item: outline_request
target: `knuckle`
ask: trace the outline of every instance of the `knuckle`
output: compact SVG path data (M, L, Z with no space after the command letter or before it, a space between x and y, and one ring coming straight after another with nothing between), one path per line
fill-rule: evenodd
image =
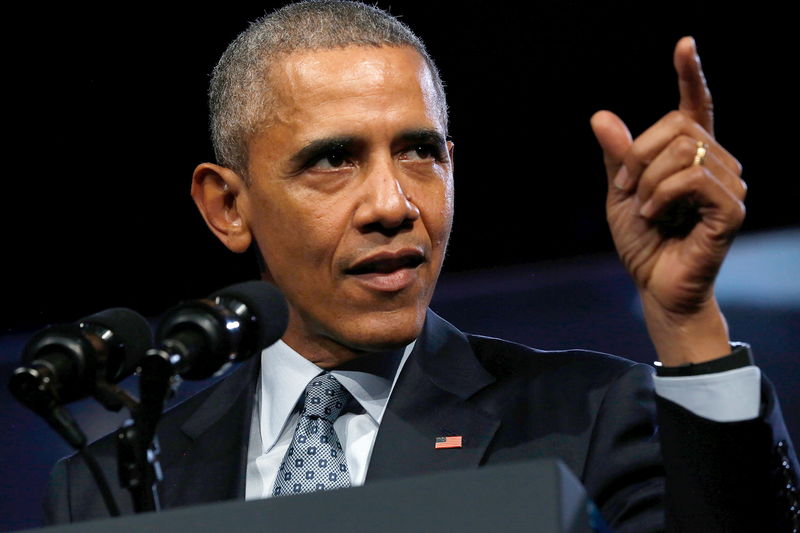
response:
M734 157L732 156L731 155L733 169L736 175L741 175L743 171L743 167L740 161Z
M694 185L698 185L711 177L710 172L705 166L698 165L694 165L688 168L688 179L690 183Z
M740 189L740 196L743 201L745 197L746 198L748 190L748 186L746 182L742 179L739 179Z
M632 166L641 165L646 165L650 163L646 161L647 153L644 147L640 144L634 143L631 147L627 158L626 159L626 163L628 163Z
M745 218L746 214L746 209L745 204L741 201L736 201L733 211L733 220L737 227L741 226Z
M687 119L686 115L680 111L674 110L668 113L665 118L667 122L677 128L681 127L685 123Z
M680 135L674 142L676 155L682 159L694 158L697 150L697 142L693 139L685 135Z

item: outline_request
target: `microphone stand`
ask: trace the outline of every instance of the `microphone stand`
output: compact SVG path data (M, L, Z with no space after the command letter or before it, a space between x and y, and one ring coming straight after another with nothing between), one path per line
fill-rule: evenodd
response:
M140 393L140 400L136 408L131 410L132 418L125 421L117 432L118 473L121 486L130 491L135 513L161 510L158 492L158 484L164 479L158 458L160 450L156 434L156 428L161 416L166 399L170 396L181 380L174 375L168 354L162 350L150 349L138 369Z
M199 300L178 305L162 319L157 336L162 347L148 350L138 369L140 393L140 402L131 410L132 419L126 420L117 433L118 472L121 486L130 491L135 512L160 511L158 484L164 479L158 459L159 449L156 432L166 399L173 394L182 381L181 376L185 375L189 379L202 379L210 377L232 361L232 346L237 345L241 335L241 318L212 300Z
M131 410L132 418L125 421L117 433L118 472L121 486L131 492L134 512L161 511L157 485L164 479L158 459L159 449L156 432L166 399L180 386L182 373L193 379L209 377L222 365L211 356L216 353L226 354L230 351L226 343L231 335L238 340L239 322L234 320L233 313L217 310L215 302L205 300L176 306L161 322L158 336L163 347L148 350L138 369L140 393L140 402ZM173 339L166 332L174 333Z
M122 486L131 492L135 512L159 511L158 483L162 480L162 473L158 459L159 448L156 436L156 429L166 400L181 383L181 379L206 379L221 372L234 362L246 359L277 340L285 330L288 319L287 305L277 289L263 282L248 282L230 287L206 299L186 302L175 307L162 318L156 336L159 347L148 350L138 369L141 401L132 411L132 419L126 421L117 433L119 478ZM262 324L272 322L272 328L259 329L255 324L258 318ZM269 302L265 310L261 302Z

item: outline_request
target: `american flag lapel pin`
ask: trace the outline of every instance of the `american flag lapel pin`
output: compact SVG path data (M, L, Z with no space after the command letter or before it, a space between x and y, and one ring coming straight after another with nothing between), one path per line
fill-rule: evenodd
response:
M435 438L435 449L458 448L462 448L462 436L441 436Z

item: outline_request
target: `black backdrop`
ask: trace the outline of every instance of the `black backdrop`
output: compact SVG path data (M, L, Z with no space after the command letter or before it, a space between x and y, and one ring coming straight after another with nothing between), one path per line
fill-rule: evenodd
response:
M429 45L447 83L456 151L456 223L445 271L459 271L611 250L603 213L605 176L587 120L596 109L608 108L623 116L636 134L678 104L671 56L675 41L685 33L696 36L716 104L718 139L743 162L750 187L748 230L797 224L798 181L792 163L797 137L794 41L796 31L779 11L720 7L704 2L643 8L639 2L537 2L514 8L499 2L379 1L415 29ZM170 7L115 4L101 8L29 5L6 22L16 33L6 45L6 144L3 187L4 287L6 298L1 326L6 331L73 319L105 307L123 305L153 315L181 298L195 297L257 272L252 257L233 257L207 232L188 195L191 172L197 163L212 157L207 131L205 94L209 72L228 42L253 19L275 6L268 2L257 7L231 6L185 10Z
M625 314L608 313L612 326L596 319L614 298L627 313L632 292L622 276L604 262L565 272L558 262L528 269L528 264L611 251L603 212L605 180L599 152L587 123L593 111L605 108L621 114L636 135L678 104L672 61L673 44L686 33L696 36L716 105L718 139L743 162L750 189L744 232L797 225L799 189L793 158L796 153L798 108L794 78L796 31L788 15L763 4L749 10L700 2L642 7L639 2L537 2L512 9L501 3L379 0L378 5L400 16L426 40L447 84L456 154L456 221L444 275L455 281L439 298L445 317L462 314L457 324L470 331L504 336L546 348L564 347L562 338L579 338L576 345L650 358L642 327ZM212 157L207 132L205 95L209 73L230 39L274 4L184 9L154 5L44 8L32 2L6 18L4 77L6 142L2 188L3 268L0 370L8 374L29 331L48 323L72 320L110 306L128 306L152 317L181 299L203 296L227 284L257 275L254 258L229 254L206 229L188 194L193 166ZM38 501L51 462L66 450L44 424L0 393L5 413L0 441L2 530L36 524ZM761 344L762 364L790 405L800 405L795 389L798 372L791 348L797 343L797 307L779 314L734 308L729 315L742 338ZM480 296L466 305L461 293L499 294L506 309L496 309ZM485 270L516 265L529 288L508 283L507 270ZM488 308L499 312L508 330L483 319ZM87 429L95 436L115 426L109 421ZM581 337L572 329L581 324L596 328ZM774 323L785 336L765 334ZM790 247L797 250L797 232L790 233ZM795 427L796 408L786 414Z

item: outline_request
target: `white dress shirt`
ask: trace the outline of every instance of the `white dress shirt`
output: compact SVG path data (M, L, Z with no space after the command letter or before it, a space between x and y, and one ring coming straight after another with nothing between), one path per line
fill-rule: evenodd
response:
M753 365L716 373L679 377L662 377L654 376L654 387L657 394L682 406L696 415L718 422L732 422L753 419L759 415L760 403L761 374L759 368Z
M306 359L281 340L262 352L261 373L257 388L249 441L246 486L246 500L271 497L276 475L293 437L300 415L300 400L307 384L324 370ZM354 398L334 424L334 429L344 450L352 486L364 485L373 446L384 411L400 370L413 349L415 341L401 350L361 358L330 372Z
M270 498L279 467L292 440L302 406L299 402L308 383L323 371L283 342L279 341L261 353L261 374L257 387L250 432L246 480L246 500ZM402 368L414 347L416 340L402 350L361 358L331 372L354 398L333 426L345 453L352 486L363 486L378 429L387 403ZM654 377L655 393L682 406L697 415L714 421L729 422L756 418L760 405L760 371L755 365L719 373L680 377Z

